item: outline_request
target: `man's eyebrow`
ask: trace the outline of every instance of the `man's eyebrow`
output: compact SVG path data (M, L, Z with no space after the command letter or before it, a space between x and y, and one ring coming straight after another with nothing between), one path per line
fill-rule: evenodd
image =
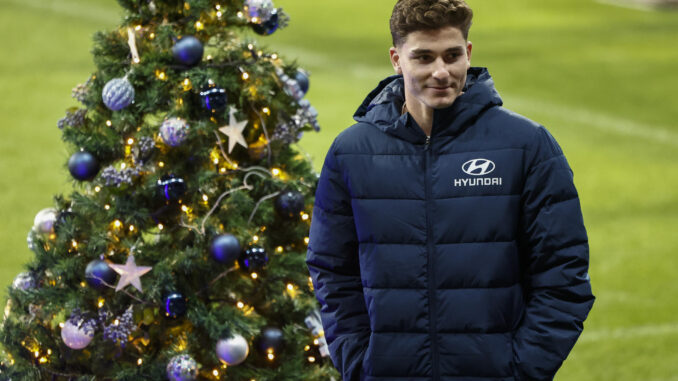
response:
M431 54L433 51L429 49L415 49L409 52L412 55L427 54ZM463 47L459 46L449 48L445 50L445 53L454 53L463 51Z

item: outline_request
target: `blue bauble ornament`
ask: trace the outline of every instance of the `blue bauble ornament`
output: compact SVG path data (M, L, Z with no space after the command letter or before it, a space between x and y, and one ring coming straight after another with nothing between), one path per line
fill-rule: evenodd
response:
M172 358L168 364L166 370L166 375L170 381L193 381L197 379L198 373L198 364L191 356L183 354Z
M174 292L167 295L164 299L165 312L165 316L169 318L175 319L183 317L187 311L187 300L182 294L177 292Z
M188 135L189 126L186 121L180 118L170 118L165 120L162 124L159 129L160 135L163 141L168 145L174 147L178 146L183 143Z
M268 261L268 256L264 248L258 247L251 247L242 254L238 260L239 264L244 268L250 271L255 271L260 269L264 267Z
M309 77L307 72L301 69L298 69L295 78L301 91L302 91L304 95L308 92L310 84L310 82Z
M211 86L206 88L200 92L200 96L202 100L202 104L206 111L207 111L211 114L219 112L225 110L228 101L228 97L225 89L214 86Z
M305 202L303 194L297 191L290 190L282 193L276 198L275 203L275 209L278 214L286 218L291 219L299 217L300 212L304 210Z
M106 284L113 285L116 279L116 272L111 268L108 265L104 260L96 259L88 263L85 272L85 277L88 284L92 287L98 290L102 290L106 288Z
M175 60L179 63L186 66L193 66L201 62L204 51L203 44L196 37L190 36L184 36L177 41L172 49L172 52Z
M126 77L122 78L115 78L106 83L102 92L102 98L105 105L112 111L118 111L130 105L134 101L135 93L133 86Z
M273 34L277 30L279 26L279 16L276 8L271 13L269 19L260 23L252 23L252 28L257 34L265 36Z
M274 352L280 352L284 344L284 335L282 330L278 328L274 327L267 327L262 330L260 335L257 340L257 346L262 354L267 354L271 350Z
M175 202L179 201L186 191L187 187L184 180L173 175L166 175L157 181L157 191L159 198L169 202Z
M91 180L96 176L100 169L98 161L90 152L81 151L73 154L68 162L68 167L70 172L75 179L82 181L87 181Z
M241 253L241 248L240 244L235 236L231 234L223 234L214 238L210 247L210 251L213 259L214 259L218 262L230 265L237 260Z

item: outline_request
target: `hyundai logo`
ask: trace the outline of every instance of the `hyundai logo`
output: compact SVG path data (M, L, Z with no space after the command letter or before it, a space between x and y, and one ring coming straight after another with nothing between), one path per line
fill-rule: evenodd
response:
M491 160L485 159L479 158L481 159L474 159L468 161L462 165L462 170L467 174L475 176L479 176L486 175L494 171L496 165Z

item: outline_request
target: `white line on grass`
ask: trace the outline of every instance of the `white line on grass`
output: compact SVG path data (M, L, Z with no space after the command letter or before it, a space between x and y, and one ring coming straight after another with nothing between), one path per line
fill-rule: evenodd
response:
M611 0L595 0L599 3L607 5L615 6L623 8L645 11L647 12L656 11L654 7L636 2L631 1Z
M611 329L602 329L587 331L581 336L580 341L585 342L595 342L611 340L630 339L642 337L667 335L678 334L678 323L667 323L669 324L651 325L645 325L630 327Z
M665 127L652 126L613 116L603 113L597 112L582 108L563 105L521 96L507 96L506 98L510 101L509 108L512 106L523 107L533 109L545 114L554 116L562 120L593 127L602 130L622 135L636 137L655 142L666 144L673 146L678 146L678 134Z

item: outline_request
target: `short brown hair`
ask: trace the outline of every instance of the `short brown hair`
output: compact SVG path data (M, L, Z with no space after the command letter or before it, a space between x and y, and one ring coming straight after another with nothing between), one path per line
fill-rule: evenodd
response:
M455 27L460 29L465 39L468 40L468 36L472 21L473 13L470 7L462 0L398 0L394 7L390 21L390 27L394 46L401 46L405 41L408 34L416 31L437 29L449 26Z

